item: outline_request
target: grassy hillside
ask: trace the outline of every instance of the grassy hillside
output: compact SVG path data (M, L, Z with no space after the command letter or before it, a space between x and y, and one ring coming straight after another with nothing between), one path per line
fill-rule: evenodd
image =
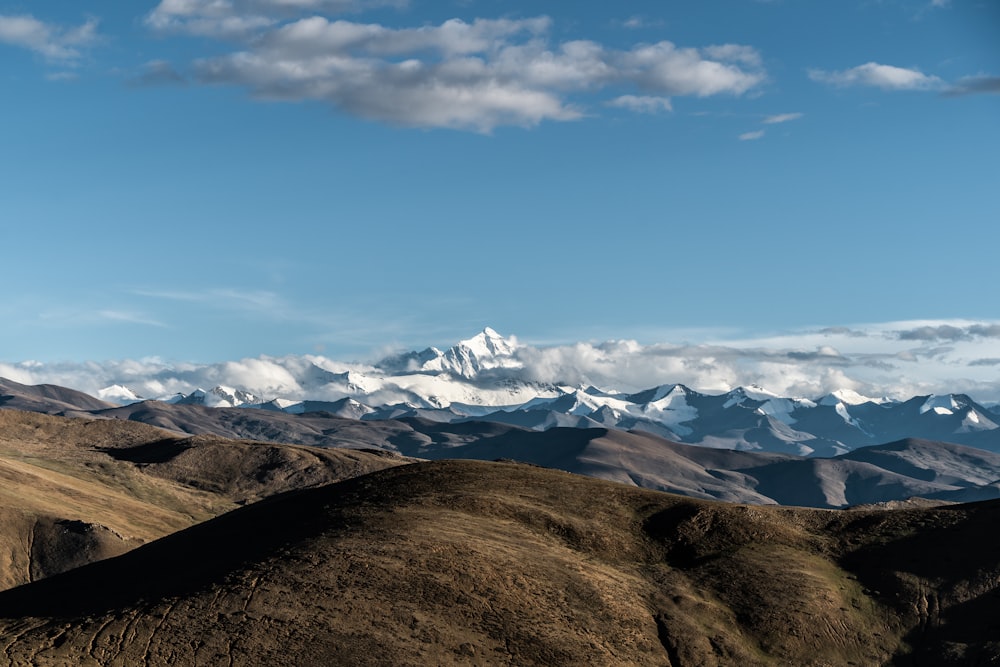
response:
M1000 601L993 593L1000 578L1000 542L990 529L1000 518L1000 506L994 503L933 509L832 511L736 505L690 499L524 465L465 461L443 461L391 468L336 484L285 494L240 509L117 557L0 594L0 647L12 664L297 664L531 664L782 665L961 664L1000 657L994 639Z
M295 488L321 485L406 461L400 457L377 453L272 445L210 437L185 438L141 424L112 420L71 419L0 409L0 589L28 582L101 558L117 554L258 499Z

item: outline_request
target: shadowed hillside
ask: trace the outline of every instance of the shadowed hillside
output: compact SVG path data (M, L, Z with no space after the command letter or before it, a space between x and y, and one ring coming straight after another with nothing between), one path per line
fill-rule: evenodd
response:
M336 484L267 499L109 560L0 594L0 631L8 661L16 665L40 663L123 665L142 664L535 664L782 665L960 664L1000 658L993 626L1000 604L993 591L1000 580L1000 542L991 528L1000 517L997 503L924 510L856 510L844 512L736 505L694 500L523 465L445 460L393 468Z
M288 446L228 440L212 436L183 437L141 424L114 420L69 419L12 410L0 410L0 588L8 588L124 551L258 499L293 489L321 485L407 461L390 453Z

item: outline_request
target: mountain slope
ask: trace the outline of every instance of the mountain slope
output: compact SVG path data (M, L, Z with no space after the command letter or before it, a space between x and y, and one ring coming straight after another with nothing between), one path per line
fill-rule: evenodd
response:
M92 411L115 407L114 403L105 402L82 392L54 385L25 385L0 377L0 408L55 414Z
M742 506L687 499L527 466L452 460L398 467L338 484L267 499L118 557L0 594L0 632L11 664L289 664L741 664L745 665L956 664L1000 658L990 627L1000 607L990 582L1000 581L1000 542L990 528L1000 517L997 503L929 510L831 512ZM952 554L951 545L976 547Z
M182 437L141 424L114 420L71 419L11 410L0 410L0 588L7 588L117 554L255 500L297 488L320 485L407 461L385 452L309 448L227 440L212 436Z

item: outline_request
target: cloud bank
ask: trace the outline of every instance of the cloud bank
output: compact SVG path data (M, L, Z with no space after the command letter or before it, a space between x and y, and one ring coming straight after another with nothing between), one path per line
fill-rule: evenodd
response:
M759 53L750 46L734 44L682 47L668 41L638 44L626 49L612 48L591 40L554 41L552 20L548 17L454 20L416 27L392 27L331 16L400 2L342 0L164 0L145 18L146 25L156 32L198 35L237 46L225 54L199 59L190 64L195 82L243 87L258 99L294 101L314 100L359 117L407 127L447 128L488 132L499 126L533 126L545 121L571 121L583 117L594 102L642 113L670 111L672 96L744 95L767 79ZM158 62L152 74L176 71Z
M800 331L767 338L686 343L641 344L630 339L545 346L519 345L511 367L490 369L478 381L489 388L510 379L557 384L588 385L624 391L635 391L663 384L680 383L708 393L721 393L736 387L757 384L781 395L814 398L839 389L849 389L869 396L899 398L936 393L968 393L981 402L1000 402L1000 377L995 370L1000 362L1000 323L963 321L904 322ZM312 355L277 357L263 357L207 364L172 363L158 359L46 364L30 361L0 364L0 376L27 384L54 383L96 394L99 389L116 384L126 385L144 397L159 397L222 385L243 389L267 398L336 400L346 395L316 380L328 373L351 373L357 383L386 375L374 362L345 362Z

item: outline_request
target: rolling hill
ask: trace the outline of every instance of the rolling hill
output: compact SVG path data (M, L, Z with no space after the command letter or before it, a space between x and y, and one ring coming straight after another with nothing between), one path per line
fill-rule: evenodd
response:
M752 506L696 500L525 465L468 461L438 461L391 468L331 485L287 493L244 507L119 556L0 594L0 649L10 664L229 664L256 665L387 664L910 665L982 664L1000 658L994 619L1000 611L1000 543L993 528L1000 519L1000 504L993 502L933 509L832 511Z
M390 453L337 449L323 449L229 440L214 436L182 436L138 423L114 420L74 419L13 410L0 411L0 588L7 588L122 552L261 498L294 489L320 485L407 461Z

